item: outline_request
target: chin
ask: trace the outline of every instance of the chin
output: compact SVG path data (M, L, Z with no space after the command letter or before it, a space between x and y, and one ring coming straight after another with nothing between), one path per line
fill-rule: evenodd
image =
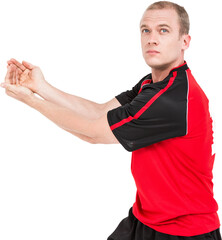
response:
M163 65L166 65L157 61L153 61L147 60L146 62L147 64L150 68L161 69L163 68Z
M153 69L163 70L167 68L172 64L168 62L162 62L158 60L154 59L147 59L146 62L149 67Z

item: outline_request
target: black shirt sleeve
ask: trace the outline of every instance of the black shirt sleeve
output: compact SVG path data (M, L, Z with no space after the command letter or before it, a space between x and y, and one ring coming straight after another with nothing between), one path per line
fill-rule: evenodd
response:
M170 138L186 135L187 123L187 119L186 115L187 111L187 83L184 81L176 81L172 82L161 82L145 86L141 92L134 97L132 101L125 104L125 105L109 111L107 114L108 122L113 133L127 151L133 151Z

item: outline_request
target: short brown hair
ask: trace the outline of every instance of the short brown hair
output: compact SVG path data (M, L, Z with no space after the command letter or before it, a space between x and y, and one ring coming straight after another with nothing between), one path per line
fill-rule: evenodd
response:
M185 34L189 34L190 24L188 13L186 12L185 8L175 3L167 1L159 1L150 5L146 10L166 9L174 9L176 12L178 16L179 20L180 28L180 33L179 31L180 36L184 35Z

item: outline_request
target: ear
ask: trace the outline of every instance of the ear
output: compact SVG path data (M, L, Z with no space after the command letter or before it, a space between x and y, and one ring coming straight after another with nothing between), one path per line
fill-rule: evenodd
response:
M184 50L188 49L190 44L191 38L191 36L187 34L188 35L183 35L182 38L182 50Z

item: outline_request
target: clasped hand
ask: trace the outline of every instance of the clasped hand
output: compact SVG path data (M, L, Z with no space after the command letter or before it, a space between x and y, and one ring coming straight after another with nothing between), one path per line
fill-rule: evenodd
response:
M25 61L21 63L14 59L12 59L7 62L8 63L6 76L5 77L5 82L1 84L1 87L5 88L6 94L9 96L14 98L27 104L35 98L35 97L34 93L38 93L38 92L42 85L44 85L46 82L42 73L39 67L33 65Z

